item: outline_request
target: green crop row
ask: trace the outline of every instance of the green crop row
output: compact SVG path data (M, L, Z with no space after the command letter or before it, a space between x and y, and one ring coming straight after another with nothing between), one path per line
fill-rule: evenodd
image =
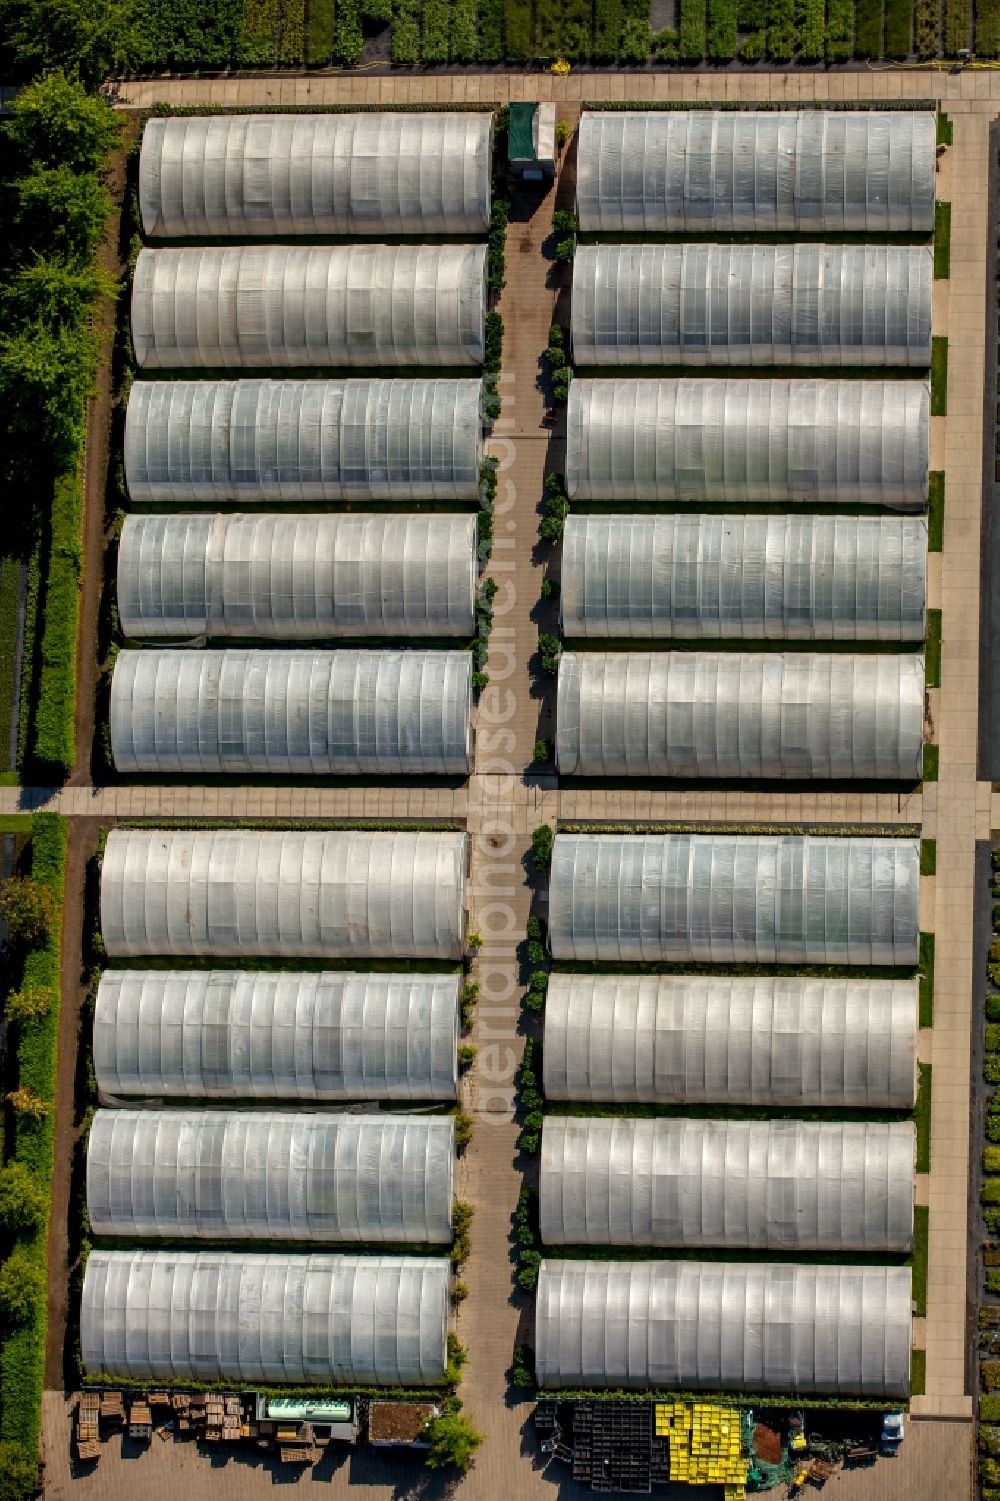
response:
M594 11L593 44L593 58L598 61L611 61L617 58L622 30L622 9L621 0L595 0Z
M798 56L800 61L807 63L815 63L823 61L825 54L826 16L826 7L825 0L798 0L796 8L796 20L798 39Z
M79 589L83 565L81 545L82 492L78 473L59 476L55 482L50 515L49 562L43 597L40 660L35 696L31 752L34 760L54 772L67 776L75 763L76 653Z
M532 51L532 7L531 0L504 0L506 58L510 61L525 61L530 58Z
M855 14L855 56L863 58L878 57L882 54L882 0L857 0Z
M252 66L265 65L274 65L277 59L279 17L279 0L244 0L239 42L239 58L241 63Z
M792 59L795 43L794 0L767 0L766 48L768 57L775 62L788 62Z
M1000 0L977 0L975 7L975 53L983 57L995 57L1000 55Z
M622 28L620 44L620 59L626 63L644 63L649 55L651 42L650 23L650 0L622 0Z
M479 11L477 0L453 0L451 20L450 51L452 60L463 62L475 61L479 55L478 21Z
M970 47L970 9L969 0L946 0L945 8L944 51L947 56L954 56L959 50Z
M481 60L494 62L502 60L504 55L504 7L503 0L480 0L478 15L478 55Z
M903 59L910 54L911 44L912 0L886 0L884 56L891 58Z
M422 59L430 63L447 62L449 58L450 12L449 0L423 0Z
M363 37L360 6L359 0L339 0L336 7L335 30L335 59L342 66L348 67L357 65L361 61L363 50Z
M735 56L737 41L737 0L709 0L708 9L708 23L707 54L710 59L717 61L728 61Z
M393 0L393 21L391 37L391 57L393 62L400 65L411 65L420 61L421 53L421 30L422 0Z
M940 0L916 0L913 8L914 22L914 50L919 57L926 59L935 57L939 52L941 17Z
M705 56L707 20L706 0L679 0L678 54L681 60L699 61Z
M854 45L854 0L827 0L826 56L829 63L844 63L850 59Z
M333 57L335 17L335 0L309 0L308 27L306 35L306 62L315 65L324 65L330 62Z

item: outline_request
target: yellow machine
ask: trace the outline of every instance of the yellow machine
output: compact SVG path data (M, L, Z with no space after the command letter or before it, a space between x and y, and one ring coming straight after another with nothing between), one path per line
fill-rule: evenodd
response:
M669 1444L669 1480L690 1485L724 1486L725 1501L744 1501L748 1467L741 1445L741 1416L739 1410L705 1403L675 1403L655 1403L654 1430L657 1437L667 1437Z

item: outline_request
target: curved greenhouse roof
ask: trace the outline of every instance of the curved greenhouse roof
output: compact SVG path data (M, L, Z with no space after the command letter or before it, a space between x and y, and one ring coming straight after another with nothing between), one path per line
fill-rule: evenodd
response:
M484 358L486 245L368 245L299 247L279 245L141 250L134 273L131 308L132 337L137 366L147 370L178 368L289 368L481 365Z
M930 232L935 222L936 118L934 111L762 111L583 111L579 126L576 199L580 228L585 231L652 231L690 234L736 231Z
M149 119L143 134L139 174L139 194L144 234L149 237L248 237L485 234L490 224L491 112L442 112L191 116Z
M276 1254L94 1249L88 1259L82 1294L81 1343L84 1370L90 1375L132 1381L166 1380L271 1384L423 1386L441 1383L445 1373L450 1269L448 1258L380 1255Z
M828 838L816 836L703 834L595 835L557 834L554 844L549 893L549 945L554 959L580 961L915 966L919 957L919 840L908 838Z
M219 831L112 829L108 836L101 873L101 927L108 954L115 959L142 955L220 957L459 959L463 952L467 843L465 833L378 831Z
M573 257L572 350L576 365L597 366L930 366L932 250L921 246L655 244L651 245L582 245Z
M110 698L110 736L115 768L122 774L396 775L400 776L463 775L469 772L472 657L468 651L378 650L218 650L152 649L120 652L115 663Z
M909 1395L912 1277L909 1267L847 1266L677 1261L614 1262L545 1260L541 1263L536 1304L536 1375L540 1388L657 1388L671 1390L711 1390L905 1398Z
M215 970L152 970L106 969L99 980L93 1030L94 1065L100 1096L273 1101L454 1101L457 1091L460 975L437 974Z
M879 504L897 510L922 509L928 497L929 387L920 381L681 379L583 379L572 382L568 401L566 475L569 498L584 501Z
M924 708L924 658L914 655L709 652L563 652L559 660L556 753L560 775L632 777L877 779L920 780L922 764Z
M142 1238L442 1244L451 1244L456 1121L450 1116L377 1116L235 1111L99 1109L90 1130L87 1154L87 1211L94 1235Z
M134 383L128 400L124 445L126 481L133 503L175 503L185 505L228 503L439 500L476 501L482 452L479 380L354 378L325 380L146 381Z
M690 1105L708 1104L912 1110L916 1098L918 1003L918 980L830 979L780 977L589 975L554 972L549 978L544 1017L544 1090L548 1099L592 1103Z
M568 638L898 641L923 641L925 630L927 522L921 517L792 514L782 515L569 515L563 541L560 595L561 625Z
M262 638L277 641L350 638L472 636L475 630L477 529L475 515L127 515L119 541L116 596L125 637Z
M641 1247L746 1249L791 1252L909 1253L913 1242L915 1131L912 1123L693 1120L687 1119L596 1119L546 1116L542 1132L539 1199L540 1236L545 1245L621 1245Z

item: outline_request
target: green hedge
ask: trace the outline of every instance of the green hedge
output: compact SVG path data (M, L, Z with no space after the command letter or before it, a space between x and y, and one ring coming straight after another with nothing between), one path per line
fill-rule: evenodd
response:
M75 763L76 651L79 593L83 565L81 544L82 492L78 473L62 475L55 482L50 518L49 564L43 592L39 668L33 708L33 734L30 747L33 758L54 773L68 775Z
M912 0L886 0L885 21L885 57L900 59L907 57L911 50L911 32Z
M650 20L650 0L622 0L622 26L619 57L623 63L642 64L649 58L651 43ZM567 56L571 56L566 41L566 34L569 24L568 20L564 25L564 44ZM566 0L567 17L572 6L581 0Z
M882 52L882 0L857 0L855 12L855 56L863 58L880 56Z
M979 1399L979 1419L984 1422L1000 1422L1000 1393L990 1395L981 1395Z

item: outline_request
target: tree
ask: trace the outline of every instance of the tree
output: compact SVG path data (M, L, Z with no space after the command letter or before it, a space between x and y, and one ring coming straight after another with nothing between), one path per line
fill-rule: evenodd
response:
M34 1229L43 1222L45 1210L45 1199L28 1170L21 1163L13 1161L0 1170L0 1226L12 1233Z
M37 1459L20 1444L0 1440L0 1501L24 1501L35 1493L37 1487L38 1469Z
M44 1301L45 1291L45 1280L42 1270L27 1254L23 1248L15 1248L0 1270L0 1318L7 1328L21 1328L30 1321L36 1307Z
M111 207L108 195L99 178L94 173L79 173L64 164L54 167L39 167L14 182L16 233L29 253L32 248L64 258L78 267L88 264L103 232Z
M15 1113L37 1121L43 1119L49 1114L50 1106L46 1101L27 1085L22 1085L17 1089L7 1093L4 1097L7 1103L11 1105Z
M483 1435L477 1432L459 1410L447 1410L437 1417L429 1420L425 1427L423 1436L428 1444L426 1463L430 1469L454 1468L465 1475L473 1463L475 1453L483 1441Z
M101 170L120 138L119 122L109 105L98 96L89 95L80 80L68 77L56 67L25 87L14 102L5 135L22 169L65 166L69 171L91 173ZM7 33L6 44L23 53L30 67L29 13L46 28L39 45L58 50L59 17L69 27L75 26L85 5L96 15L108 16L114 8L110 5L94 5L91 0L11 0L0 0L0 19L9 24L19 11L26 22L24 43L16 41L18 21L14 20L14 37ZM87 71L78 51L69 54L81 62L81 74ZM40 67L54 67L49 58L42 57Z
M7 878L0 886L0 914L6 921L10 935L13 939L33 947L43 944L53 926L55 915L55 903L48 887L28 877L15 877Z
M0 340L0 410L8 438L8 468L18 473L17 464L36 474L41 454L57 472L68 469L77 462L87 400L96 374L97 348L92 334L82 325L48 328L37 321Z

